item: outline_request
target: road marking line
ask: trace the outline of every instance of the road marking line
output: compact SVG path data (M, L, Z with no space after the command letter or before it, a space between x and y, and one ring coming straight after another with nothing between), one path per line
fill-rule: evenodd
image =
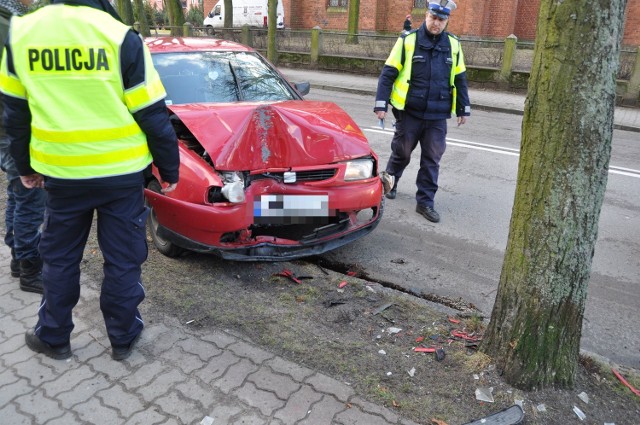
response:
M471 149L497 153L506 155L519 157L519 149L508 148L499 146L468 141L459 139L447 138L447 145L456 146ZM640 178L640 170L614 166L610 165L609 169L609 173L619 175L627 176L636 178ZM363 128L366 131L382 134L393 134L393 130L374 128Z

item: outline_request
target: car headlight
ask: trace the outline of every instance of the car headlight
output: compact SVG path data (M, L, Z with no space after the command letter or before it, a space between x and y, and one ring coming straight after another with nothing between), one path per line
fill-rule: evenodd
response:
M241 203L245 201L244 185L244 181L243 177L240 173L236 172L222 172L223 180L223 186L221 190L222 194L232 203Z
M368 158L366 159L360 159L346 162L345 179L347 181L367 179L372 177L373 173L373 160Z

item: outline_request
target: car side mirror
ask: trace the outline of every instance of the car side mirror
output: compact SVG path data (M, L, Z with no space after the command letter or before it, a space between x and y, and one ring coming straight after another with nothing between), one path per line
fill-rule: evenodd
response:
M310 83L308 82L302 82L298 83L293 83L293 85L299 93L299 94L303 96L307 95L310 91Z

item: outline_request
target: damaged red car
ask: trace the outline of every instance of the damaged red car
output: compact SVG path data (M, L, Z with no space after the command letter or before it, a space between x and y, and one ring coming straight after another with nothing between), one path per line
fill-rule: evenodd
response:
M291 84L255 50L237 43L209 38L181 38L168 37L145 39L167 93L166 100L179 141L180 161L180 181L176 190L165 195L160 192L159 175L155 167L144 192L151 211L148 224L154 244L159 251L168 256L177 256L186 251L213 253L226 259L244 261L278 261L319 254L344 245L369 233L376 227L382 217L383 189L378 173L378 159L362 132L346 112L333 103L303 100L302 95L308 93L309 83Z

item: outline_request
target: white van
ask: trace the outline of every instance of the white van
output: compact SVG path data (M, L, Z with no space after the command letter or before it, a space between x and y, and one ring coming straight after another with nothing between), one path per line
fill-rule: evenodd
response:
M246 25L260 27L267 27L268 11L267 0L233 0L232 4L233 8L233 27L240 27ZM223 28L225 13L224 0L219 0L214 6L209 14L204 20L203 25L209 34L213 34L213 29L218 28ZM284 28L284 13L283 2L279 0L276 7L277 19L277 28Z

